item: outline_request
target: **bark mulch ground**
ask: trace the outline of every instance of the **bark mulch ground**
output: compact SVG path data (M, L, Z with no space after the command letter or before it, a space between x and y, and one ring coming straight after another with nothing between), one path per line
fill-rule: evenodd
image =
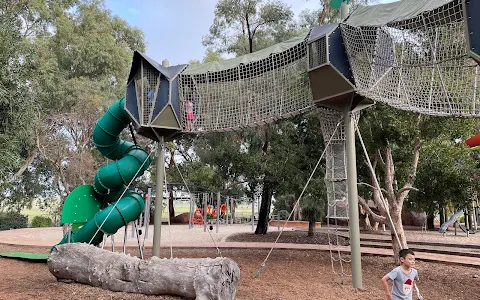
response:
M269 250L241 249L223 249L222 254L235 260L241 267L241 278L236 300L296 299L386 299L380 284L381 277L394 267L391 257L383 257L363 256L362 261L364 290L352 289L350 277L346 277L343 286L340 282L340 278L332 273L329 253L317 251L274 250L258 280L253 278ZM177 297L161 296L147 296L135 294L116 293L81 284L73 283L69 284L58 282L49 272L46 264L20 261L0 258L0 268L2 272L0 283L0 299L18 300L35 299L155 299L182 299ZM480 278L475 278L475 275L480 275L480 269L445 264L418 261L417 266L421 280L419 285L425 299L480 299ZM216 257L215 249L198 249L178 250L174 249L174 257ZM17 247L0 245L0 251L48 252L49 248L37 248ZM169 249L164 249L161 255L169 256ZM345 272L350 273L348 262L345 266ZM147 248L146 257L151 256L151 251ZM132 248L129 253L136 255L136 250ZM336 264L336 271L340 270Z
M315 232L313 236L307 236L307 231L284 231L280 236L278 243L313 244L328 245L329 237L327 233L319 232ZM268 232L264 235L257 235L250 233L239 233L231 235L226 238L226 242L275 242L278 236L279 232ZM348 240L342 237L338 237L339 245L344 246L348 246L349 244ZM337 245L337 238L335 234L330 234L330 238L332 245Z

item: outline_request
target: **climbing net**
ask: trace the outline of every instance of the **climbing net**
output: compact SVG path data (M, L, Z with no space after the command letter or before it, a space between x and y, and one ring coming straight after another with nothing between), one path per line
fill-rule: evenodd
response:
M346 196L347 190L346 156L345 151L346 142L343 122L337 129L337 124L342 120L342 112L327 108L318 108L318 116L320 120L321 128L325 143L326 152L325 156L326 162L326 169L325 182L327 190L328 209L327 210L327 218L340 219L348 219L348 201ZM331 143L326 143L330 139Z
M273 53L266 58L244 64L240 63L236 66L224 70L194 74L186 72L179 75L179 96L182 109L186 112L182 117L184 131L202 132L231 130L270 122L304 112L310 109L313 105L307 72L307 53L305 41L302 41L296 45L279 53Z
M406 20L390 22L383 26L367 26L357 27L346 24L341 25L342 33L358 92L366 97L383 102L400 109L435 115L466 117L480 117L480 100L478 94L479 66L467 55L464 20L461 0L455 0L433 10L424 12Z
M344 237L339 230L338 220L348 220L347 178L346 163L346 138L342 112L323 107L318 109L318 114L325 143L326 151L325 155L326 163L326 169L325 182L327 189L327 200L328 204L327 215L327 232L329 249L331 261L332 272L339 277L343 285L345 278L352 275L346 273L344 265L352 261L342 254L342 246L340 242ZM354 117L358 121L359 114L355 112Z

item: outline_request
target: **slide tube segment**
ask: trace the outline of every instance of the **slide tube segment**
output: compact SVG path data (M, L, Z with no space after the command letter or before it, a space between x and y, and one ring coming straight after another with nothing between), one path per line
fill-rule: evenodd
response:
M70 235L70 242L90 242L95 245L99 244L103 239L103 234L114 235L120 228L137 219L145 208L144 200L141 195L126 188L134 178L144 175L150 164L149 154L139 146L127 141L120 139L119 135L126 128L130 122L128 115L124 110L124 99L122 98L110 106L105 114L98 120L93 132L93 142L102 155L112 160L109 164L102 166L95 175L93 187L95 191L95 198L100 201L105 201L111 204L99 212L79 229ZM68 233L67 233L59 244L68 243ZM123 194L122 199L118 198Z

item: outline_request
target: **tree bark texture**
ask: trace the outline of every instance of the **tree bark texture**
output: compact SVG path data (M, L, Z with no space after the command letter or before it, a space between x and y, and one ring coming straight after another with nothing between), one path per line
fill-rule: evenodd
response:
M312 217L309 218L308 232L307 236L314 236L314 229L316 221L317 221L316 218Z
M394 255L394 259L396 264L399 264L400 261L399 256L399 251L403 249L401 248L407 247L407 243L405 233L403 227L401 215L401 209L395 208L397 207L392 207L390 211L391 216L393 225L395 227L397 235L402 245L399 245L392 229L391 231L392 245Z
M427 216L427 229L430 230L434 230L434 215L431 211Z
M254 234L266 234L268 230L268 225L271 202L273 194L273 188L268 180L265 180L264 182L260 207L258 221L256 229ZM265 178L267 179L267 176Z
M208 300L216 299L221 300L229 300L235 297L240 276L239 266L232 260L228 258L174 259L161 259L153 257L149 260L142 260L136 257L108 251L85 243L62 244L55 248L48 259L48 266L51 273L56 277L58 281L82 283L114 291L146 294L147 295L171 295L184 297L187 299Z

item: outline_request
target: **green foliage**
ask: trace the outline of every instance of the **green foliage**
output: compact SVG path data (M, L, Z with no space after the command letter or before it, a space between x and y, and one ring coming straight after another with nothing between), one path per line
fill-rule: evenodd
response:
M168 182L175 183L183 184L182 176L184 177L190 190L192 191L205 192L218 191L223 190L223 183L222 179L217 171L211 166L198 161L197 161L183 163L178 165L178 169L174 167L167 170L167 174ZM177 171L180 170L180 173Z
M211 26L208 34L203 41L204 46L213 48L220 53L232 53L237 55L241 55L262 49L271 45L285 40L298 34L297 27L293 19L294 15L289 6L282 2L278 1L248 0L222 0L217 3L215 11L215 17Z
M0 204L14 210L30 205L35 196L64 196L79 183L91 182L94 170L105 160L94 151L90 136L96 119L107 105L124 95L126 79L129 71L133 50L145 51L144 34L107 10L102 0L75 0L47 1L41 0L25 1L5 1L0 4Z
M325 214L324 207L326 200L311 195L307 195L303 198L302 203L302 216L304 220L312 222L316 222L322 219L322 218Z
M17 212L0 212L0 230L6 230L13 229L24 228L28 227L28 217Z
M462 207L469 202L475 191L479 188L478 184L479 172L477 165L479 160L476 153L467 150L463 143L454 143L455 139L465 140L474 134L474 128L478 126L478 120L425 116L394 109L385 105L379 104L364 111L360 121L360 129L372 162L378 161L376 169L381 186L385 188L384 173L381 167L378 154L384 155L384 150L388 148L392 151L395 175L394 182L394 193L402 188L412 173L412 156L416 136L420 136L421 146L420 157L416 174L414 174L414 187L419 191L411 190L405 204L407 209L435 212L439 207L450 205L457 207ZM371 182L365 163L358 165L360 181L367 183ZM367 195L371 198L371 189L360 185L359 190L360 194ZM364 156L361 145L357 144L357 155L358 161L364 161Z
M42 216L36 216L32 219L31 226L31 227L35 228L42 227L51 227L53 224L51 218Z
M441 136L427 144L423 148L416 180L416 185L420 191L412 193L407 203L409 207L418 210L423 210L429 212L436 212L440 207L452 206L459 210L469 205L474 194L480 187L480 171L477 166L478 161L472 152L468 150L466 146L460 143L455 144L453 140ZM455 123L460 123L463 121L458 121Z

